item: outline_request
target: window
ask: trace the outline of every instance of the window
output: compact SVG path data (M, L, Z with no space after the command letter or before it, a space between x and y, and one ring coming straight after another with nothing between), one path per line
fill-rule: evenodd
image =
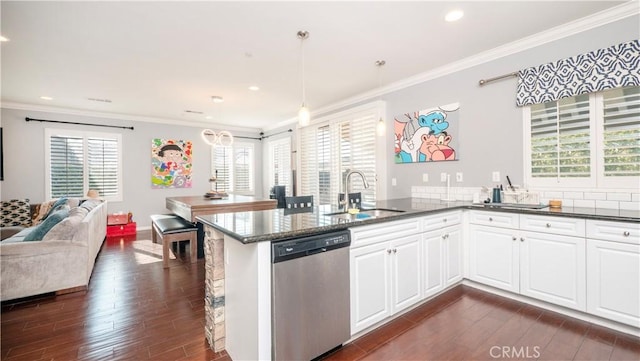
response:
M529 184L535 186L558 186L592 188L636 188L640 179L640 87L627 87L571 97L552 102L537 104L525 107L526 133L525 143L529 145L527 163Z
M254 146L251 144L236 143L231 146L218 146L212 147L212 166L213 172L217 177L216 187L218 191L232 192L238 194L252 195L254 192Z
M115 134L82 132L67 130L45 129L45 144L47 164L47 198L72 197L84 197L89 189L95 189L99 191L100 196L107 200L116 201L122 201L121 160L121 134Z
M376 163L376 151L379 139L376 135L376 125L382 111L379 107L370 107L345 112L333 116L325 121L300 129L300 159L303 160L300 165L300 175L301 195L314 195L317 205L330 204L337 205L338 195L342 190L344 179L349 170L361 170L365 175L370 186L367 190L358 176L352 178L352 192L361 192L364 206L374 206L376 198L376 180L378 171Z
M273 186L277 185L286 186L287 191L287 195L291 195L292 188L291 175L291 137L281 139L272 141L268 144L269 167L268 172L269 178L268 185Z

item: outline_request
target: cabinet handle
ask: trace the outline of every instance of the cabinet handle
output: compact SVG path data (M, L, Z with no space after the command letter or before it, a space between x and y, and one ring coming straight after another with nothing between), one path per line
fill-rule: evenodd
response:
M387 249L387 253L390 254L391 254L392 250L391 249Z
M447 218L445 218L444 217L443 222L447 222Z
M626 237L630 236L630 232L628 231L624 231L623 234L624 237Z
M551 227L550 223L546 223L546 227L549 228Z
M394 248L393 251L394 255L397 251L397 249Z
M520 241L523 242L525 241L524 237L520 237Z
M489 221L493 221L493 218L491 217L489 217Z
M443 234L441 237L443 240L446 239L446 234Z
M512 240L515 241L517 240L517 237L516 236L512 236Z

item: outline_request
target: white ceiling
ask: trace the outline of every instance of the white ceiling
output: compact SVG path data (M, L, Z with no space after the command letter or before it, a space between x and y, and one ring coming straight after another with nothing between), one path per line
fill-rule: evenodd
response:
M346 2L211 2L15 2L2 0L1 5L1 34L11 40L1 44L1 103L54 107L159 119L267 129L283 124L295 117L301 102L300 40L296 36L297 30L308 30L311 36L304 43L306 74L306 102L312 112L378 88L379 78L384 86L474 55L621 4L622 1L538 1L498 2L476 1L378 2L368 1ZM459 22L448 23L443 20L445 13L456 7L466 14ZM373 64L381 58L388 62L381 71ZM224 96L225 103L213 104L212 95ZM110 99L111 103L91 101L86 98ZM255 92L247 89L255 84L262 90ZM185 109L199 111L202 115L185 113ZM54 97L51 101L39 99L43 95Z

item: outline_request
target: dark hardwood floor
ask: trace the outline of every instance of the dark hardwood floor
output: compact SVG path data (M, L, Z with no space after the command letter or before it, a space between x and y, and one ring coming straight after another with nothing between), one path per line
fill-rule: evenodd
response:
M189 264L188 255L179 255L184 261L172 260L168 271L162 268L160 245L151 244L149 232L142 232L131 239L107 239L97 260L88 291L58 296L47 296L2 304L0 343L0 360L231 360L225 352L215 353L210 350L204 338L204 260ZM640 339L467 287L459 286L327 356L324 360L514 360L640 360Z

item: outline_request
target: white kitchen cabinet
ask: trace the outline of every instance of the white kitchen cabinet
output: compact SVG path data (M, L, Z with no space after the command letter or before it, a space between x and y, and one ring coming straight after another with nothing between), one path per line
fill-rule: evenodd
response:
M519 275L520 271L519 242L517 236L518 229L493 227L474 224L470 224L469 229L469 276L471 280L498 288L517 293L519 292Z
M458 211L446 212L430 216L423 217L423 229L425 232L423 235L422 253L423 251L422 264L423 299L436 294L445 288L462 280L463 274L463 266L464 258L462 232L462 212Z
M444 286L445 288L454 284L462 280L463 276L463 258L464 254L463 249L462 226L452 226L454 227L449 227L443 230L443 245L444 253L443 257L444 261Z
M611 222L590 219L587 223L587 259L587 312L599 316L640 328L640 227L637 223Z
M369 327L401 310L414 304L421 299L421 280L420 276L421 262L420 242L422 237L418 234L401 237L390 241L376 243L361 247L352 248L350 252L351 314L351 332L354 334Z
M584 238L564 236L545 233L521 231L519 238L520 248L520 293L524 295L549 302L555 304L582 311L586 311L586 268L585 261L586 255Z

